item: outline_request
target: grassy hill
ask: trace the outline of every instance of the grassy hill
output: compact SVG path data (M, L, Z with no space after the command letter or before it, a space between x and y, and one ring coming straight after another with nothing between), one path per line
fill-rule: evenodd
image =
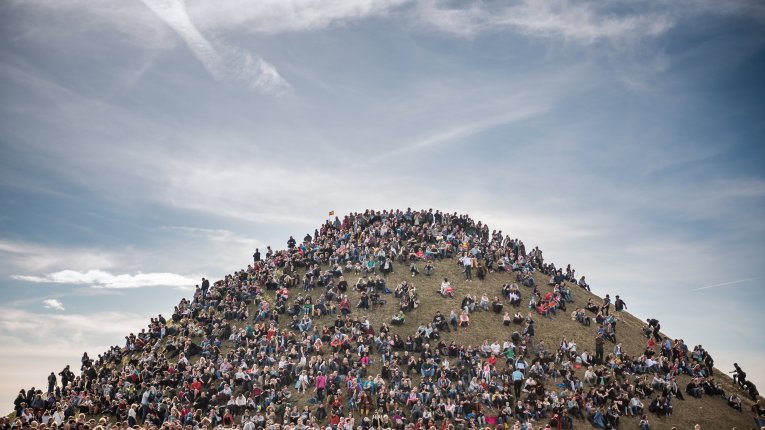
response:
M420 325L430 323L438 310L448 318L451 310L459 310L462 297L467 293L479 297L485 293L491 300L497 295L511 315L516 311L502 296L502 285L515 282L515 273L491 272L481 281L474 275L472 282L467 282L456 259L435 260L433 275L411 277L407 264L393 263L394 271L386 277L387 287L392 289L404 280L417 286L419 306L406 314L406 319L403 325L391 325L391 332L404 338L415 333ZM650 398L643 399L653 429L690 429L699 422L704 429L751 428L752 420L748 411L753 402L723 373L715 371L715 377L723 386L726 393L738 392L743 402L743 413L730 408L721 397L703 396L699 399L686 395L684 400L674 400L674 414L669 417L658 417L647 410ZM598 305L603 302L600 298L575 285L571 285L573 303L567 303L567 311L559 311L550 319L532 311L536 329L534 344L543 341L548 351L555 352L564 337L577 343L579 352L586 350L594 354L597 324L586 327L571 319L570 315L575 307L582 307L590 298ZM517 325L504 326L502 322L502 315L489 311L470 313L470 327L441 333L441 338L447 345L452 341L459 345L478 347L486 340L504 342L515 331L521 331L522 327ZM345 277L349 284L348 293L352 306L351 317L368 318L376 331L382 323L390 323L391 317L398 312L398 300L392 295L382 295L387 304L369 309L359 309L355 306L361 294L352 288L359 276L346 272ZM646 339L642 333L643 321L625 312L624 319L616 324L616 340L622 344L624 353L634 357L640 356L645 349ZM298 393L290 386L292 393L291 402L300 409L307 405L312 409L316 406L308 402L313 393ZM455 298L444 298L438 292L441 281L446 276L455 288ZM324 291L321 287L306 293L298 285L290 291L290 302L298 295L309 295L316 301ZM542 296L552 291L546 275L537 272L533 275ZM520 286L523 298L520 310L525 316L529 311L527 306L532 288ZM377 375L381 367L379 355L372 353L373 361L369 368L368 375ZM638 418L622 417L619 428L638 428ZM328 315L314 319L314 326L332 325L335 317ZM224 340L220 348L222 357L233 350L233 341ZM688 375L678 375L678 385L683 392L689 380ZM290 318L283 314L280 318L280 328L288 328ZM137 358L138 353L123 356L122 366ZM575 428L591 428L589 423L575 419ZM275 293L271 290L264 293L265 298L273 304ZM505 360L501 359L496 363L499 371L506 370ZM702 343L704 339L686 339L691 350L694 343ZM630 302L629 292L612 291ZM249 307L251 319L256 313L257 305L253 302ZM167 337L159 348L160 353L167 352ZM496 415L497 411L485 407L484 412L487 416ZM607 342L605 346L606 356L613 350L613 344ZM559 392L552 381L547 381L546 388ZM574 371L584 381L584 367ZM412 378L415 385L421 381L416 371ZM242 321L228 321L241 328L246 323ZM304 267L295 274L300 277L305 273ZM191 336L195 342L201 341L201 336ZM198 360L198 356L191 360L192 365ZM540 427L545 423L535 423L535 427Z
M503 284L514 281L516 274L500 273L488 273L483 282L473 275L473 282L465 282L462 270L457 264L456 259L448 259L434 262L434 274L429 277L422 274L412 279L406 265L394 264L395 272L387 276L387 284L390 288L405 280L416 285L420 300L420 307L406 314L405 324L391 327L391 332L404 337L415 333L419 325L430 323L437 310L448 317L452 309L458 310L463 296L468 293L479 297L485 292L491 300L496 296L502 297L501 291ZM685 394L685 400L675 400L673 416L661 418L647 411L648 400L643 399L652 429L692 429L697 422L705 429L750 428L754 424L748 411L753 403L743 391L733 385L733 381L724 373L715 369L715 378L723 384L726 393L738 392L741 398L744 412L739 412L728 406L721 397L702 396L701 400ZM601 298L577 286L571 286L574 302L568 305L567 312L559 311L551 320L533 312L536 326L536 341L543 340L549 351L555 351L563 337L576 342L580 352L586 350L593 354L595 348L596 324L586 327L570 319L570 313L576 307L582 307L591 297L596 304L602 304ZM470 313L470 327L453 332L442 332L441 337L447 344L453 340L458 344L478 346L486 339L490 341L508 339L513 331L520 331L521 327L517 325L506 326L502 325L502 316L490 311ZM643 321L624 311L625 322L617 322L617 341L622 343L624 353L637 357L645 350L646 338L642 334ZM373 327L378 327L384 322L389 323L392 315L398 311L398 300L388 294L386 305L369 310L353 308L352 316L368 317ZM455 299L443 298L439 293L440 282L446 276L455 288ZM534 277L541 294L553 289L547 285L548 277L537 272ZM638 418L623 417L619 427L625 429L638 428ZM529 311L527 305L532 289L522 286L523 298L521 310L524 315ZM689 375L679 375L678 384L683 390L690 379ZM333 317L326 316L314 322L318 324L331 324ZM576 428L591 428L590 424L580 421L575 421ZM294 396L301 408L308 396ZM375 375L380 363L373 363L369 373ZM613 348L613 344L607 342L605 349L607 355ZM359 276L347 276L349 283L354 283ZM504 299L505 310L515 311ZM352 298L357 298L359 294L348 289ZM581 380L584 372L583 368L576 371ZM315 290L311 295L316 299L321 292ZM620 292L625 301L629 301L629 296ZM505 367L503 360L498 360L498 366ZM695 340L689 339L691 348ZM412 378L419 382L419 375Z

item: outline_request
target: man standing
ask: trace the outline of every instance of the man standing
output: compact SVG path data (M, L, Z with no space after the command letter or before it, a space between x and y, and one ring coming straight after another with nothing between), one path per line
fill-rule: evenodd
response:
M607 315L608 317L610 308L611 300L609 294L606 294L605 298L603 300L603 304L601 308L601 310L606 317Z
M48 377L48 393L53 393L56 386L57 380L55 373L52 371Z
M464 270L465 275L465 279L468 281L472 281L472 266L473 262L470 253L464 253L460 260L462 262Z
M513 381L516 401L520 399L521 390L524 376L520 369L516 368L513 372L511 376Z
M604 359L604 341L602 336L598 335L595 339L595 363L598 364L602 364Z
M203 295L203 297L206 297L208 291L210 286L209 280L203 277L202 280L201 288Z
M74 375L72 371L71 373L70 366L71 365L66 365L66 366L59 374L62 378L62 387L67 387L68 383L74 380Z
M620 321L624 322L623 312L627 309L626 303L621 299L619 295L616 295L615 298L614 306Z
M261 254L258 248L257 250L257 247L253 255L254 263L258 263L261 259Z

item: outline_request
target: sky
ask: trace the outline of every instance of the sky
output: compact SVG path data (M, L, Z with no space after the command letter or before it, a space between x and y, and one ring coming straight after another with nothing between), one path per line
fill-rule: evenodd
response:
M765 3L757 0L442 1L378 0L8 0L0 3L0 405L9 410L19 388L44 385L49 372L76 365L84 350L94 356L146 326L150 317L170 314L181 297L189 297L202 276L215 280L247 266L255 247L285 248L288 235L302 236L318 227L333 209L338 215L366 209L431 208L467 214L543 250L546 259L585 274L596 294L620 294L634 315L659 318L666 334L709 349L719 368L729 372L736 361L765 389L765 318L760 306L765 300L765 146Z

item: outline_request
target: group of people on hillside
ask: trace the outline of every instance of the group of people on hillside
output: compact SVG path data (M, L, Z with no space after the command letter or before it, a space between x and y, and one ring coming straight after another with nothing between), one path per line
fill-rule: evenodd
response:
M569 265L565 271L545 262L538 247L527 252L523 243L466 216L430 210L367 211L331 220L299 242L291 237L286 250L255 251L251 265L212 284L204 278L191 299L181 299L169 320L160 315L139 333L127 335L124 345L113 347L93 360L84 354L78 376L72 370L61 372L61 384L50 378L48 390L22 390L15 404L18 425L38 423L37 427L98 430L111 424L89 421L87 415L103 415L123 426L198 430L238 426L245 430L314 429L350 430L375 428L416 429L462 429L503 425L516 429L530 429L531 422L547 422L551 428L573 428L575 421L584 420L602 428L617 428L622 415L642 416L643 430L649 427L647 413L669 415L683 391L676 385L676 374L686 373L694 377L693 395L722 395L707 363L711 359L703 348L688 349L681 341L649 337L645 350L632 355L618 348L605 355L605 340L615 341L615 320L604 303L595 316L595 354L564 338L556 348L536 339L536 316L555 318L573 300L567 283L582 285ZM392 293L400 300L399 311L390 323L403 326L406 314L418 307L415 285L400 284L391 292L384 281L396 263L409 266L413 278L420 274L416 264L441 259L457 260L468 282L491 272L508 272L516 281L501 288L493 302L467 295L449 317L438 314L405 337L384 323L375 327L357 311L373 305L373 295ZM471 311L492 310L499 323L504 305L498 297L519 308L523 287L535 305L522 320L508 319L518 326L507 339L487 339L479 346L446 343L440 332L469 327ZM532 275L538 271L552 277L551 291L540 292ZM445 297L455 296L454 287L445 278L440 290ZM352 288L344 278L355 273L365 280ZM305 396L311 406L295 409L296 398ZM583 380L576 374L586 368ZM657 321L653 335L659 337Z

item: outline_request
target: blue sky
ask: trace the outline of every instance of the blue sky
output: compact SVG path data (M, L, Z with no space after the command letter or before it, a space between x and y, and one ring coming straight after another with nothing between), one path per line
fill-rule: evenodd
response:
M620 294L639 317L658 317L669 334L706 347L725 371L737 360L763 388L765 347L763 303L765 224L765 148L765 5L758 1L513 1L509 2L245 0L206 2L195 0L10 0L0 5L0 380L0 401L8 405L20 386L42 385L48 372L76 362L84 350L94 354L144 326L150 316L169 312L202 275L216 279L248 264L254 247L284 246L288 236L312 232L331 210L342 213L370 208L430 207L467 213L544 250L546 258L586 274L597 294Z

